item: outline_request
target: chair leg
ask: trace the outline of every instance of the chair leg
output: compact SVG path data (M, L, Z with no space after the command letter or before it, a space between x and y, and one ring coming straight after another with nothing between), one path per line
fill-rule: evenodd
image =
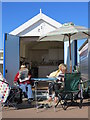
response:
M80 95L80 101L79 108L81 109L82 108L83 98L83 90L81 88Z
M59 99L58 103L55 105L55 109L57 107L61 100Z
M64 100L64 104L63 102L62 107L65 111L68 107L68 103L67 100Z
M67 100L67 95L68 97L67 93L64 98L64 100L63 104L61 104L63 109L66 110L68 107L69 106Z
M60 102L62 98L60 94L58 94L58 103L55 105L55 109L57 107Z
M16 103L18 104L22 103L22 90L20 88L18 94L20 94L19 101Z
M79 106L80 110L82 107L83 99L81 97Z

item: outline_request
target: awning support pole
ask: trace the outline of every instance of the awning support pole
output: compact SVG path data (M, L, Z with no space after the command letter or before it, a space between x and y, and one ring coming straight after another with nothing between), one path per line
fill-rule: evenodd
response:
M72 65L71 54L71 46L70 39L70 35L68 36L69 38L69 46L70 58L70 73L72 73Z

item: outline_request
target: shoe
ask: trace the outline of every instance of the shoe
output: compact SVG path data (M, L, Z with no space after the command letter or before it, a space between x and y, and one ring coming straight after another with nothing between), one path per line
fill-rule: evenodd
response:
M32 98L29 99L32 101L34 101L34 99Z
M52 107L48 104L46 104L45 103L44 108L50 108Z
M31 99L29 97L28 102L30 105L31 103Z
M37 109L44 108L44 104L41 104L37 106Z

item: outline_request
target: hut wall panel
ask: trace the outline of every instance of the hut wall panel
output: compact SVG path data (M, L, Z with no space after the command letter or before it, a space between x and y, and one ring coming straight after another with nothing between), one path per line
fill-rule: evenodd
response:
M81 52L80 57L80 71L83 79L88 79L88 46L86 50L85 48L85 50Z

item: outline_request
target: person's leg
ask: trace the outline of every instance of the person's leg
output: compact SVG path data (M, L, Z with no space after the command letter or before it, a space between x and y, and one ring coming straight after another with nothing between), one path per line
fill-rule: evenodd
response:
M18 102L22 103L22 89L19 88L20 94L20 101Z
M26 92L26 85L24 84L20 84L19 88L20 87L21 90L22 88L22 92Z
M54 84L52 82L50 83L49 84L49 97L48 101L50 102L52 100L52 96L53 88Z
M33 96L32 89L30 84L28 84L27 87L28 88L27 93L28 99L33 98Z
M59 83L55 83L54 85L55 95L55 102L59 101L58 100L58 92L61 86Z
M27 97L26 92L26 84L20 84L20 86L19 86L23 93L25 98Z

